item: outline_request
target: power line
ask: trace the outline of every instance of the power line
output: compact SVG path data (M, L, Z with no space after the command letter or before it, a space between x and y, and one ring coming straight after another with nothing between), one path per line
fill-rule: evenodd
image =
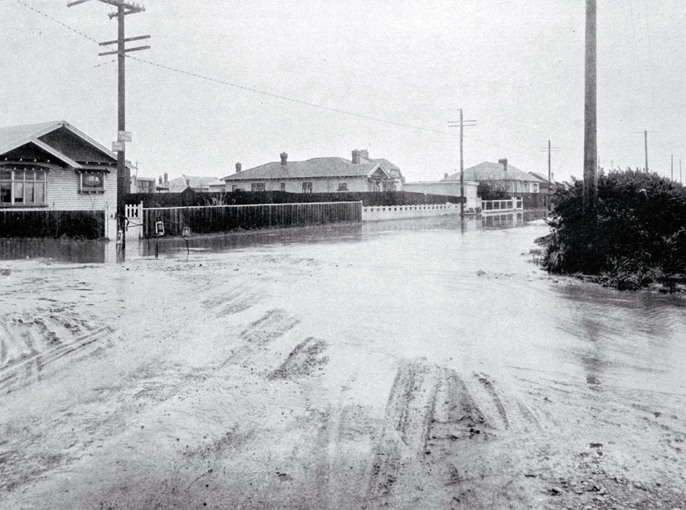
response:
M126 54L125 57L151 66L210 82L219 84L301 105L349 116L421 131L439 134L454 137L449 133L444 131L385 119L338 108L325 106L310 102L238 84L225 80L215 78L195 72L187 71L178 67L170 66ZM100 45L99 41L63 22L29 5L22 0L13 0L33 12L94 43ZM477 138L472 138L474 142L487 146L524 154L529 152L523 150L515 149L487 142Z

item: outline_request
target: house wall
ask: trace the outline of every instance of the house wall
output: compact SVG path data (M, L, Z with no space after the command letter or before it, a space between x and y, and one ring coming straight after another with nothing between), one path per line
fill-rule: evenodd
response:
M461 197L461 187L459 181L451 182L444 182L412 182L404 184L404 191L429 194L453 196ZM465 206L474 208L479 207L480 202L477 196L477 191L478 183L473 181L464 181L464 192L466 200Z
M232 191L235 186L245 191L251 191L251 183L265 183L265 191L281 191L281 183L286 183L285 191L291 193L303 193L302 182L312 182L312 193L327 193L338 192L339 183L347 183L347 191L354 192L361 192L372 191L371 186L366 177L351 177L346 178L325 179L321 178L304 179L270 180L247 180L243 181L233 180L226 180L226 191Z
M91 210L98 211L105 211L106 222L105 237L112 240L116 238L116 216L117 176L116 169L112 169L110 173L106 173L104 179L104 193L79 193L79 174L72 168L65 169L51 169L47 175L47 186L46 197L47 207L37 207L27 208L13 207L7 209L16 211L29 210L58 210L81 211Z

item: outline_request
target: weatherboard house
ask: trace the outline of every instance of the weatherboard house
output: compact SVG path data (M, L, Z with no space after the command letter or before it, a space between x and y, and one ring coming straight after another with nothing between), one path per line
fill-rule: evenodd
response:
M106 220L105 236L112 237L116 231L111 225L115 217L117 197L117 159L116 155L65 121L43 123L0 128L0 210L45 210L68 211L87 210L104 211Z
M289 162L287 153L281 153L280 162L272 162L242 171L240 162L236 164L236 173L223 178L226 184L226 191L242 190L247 191L282 191L294 193L361 192L386 191L402 191L404 179L399 168L385 159L370 159L367 150L353 150L351 161L340 157L320 157L303 161Z

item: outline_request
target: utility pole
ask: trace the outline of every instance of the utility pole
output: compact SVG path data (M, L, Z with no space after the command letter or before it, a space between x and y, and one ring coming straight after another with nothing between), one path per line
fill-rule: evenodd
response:
M122 0L99 0L100 2L111 5L117 8L117 12L109 15L110 19L117 18L118 24L118 36L116 40L100 43L101 47L116 44L118 50L99 53L99 56L118 54L118 128L117 141L112 143L112 149L117 152L117 206L116 211L117 221L118 241L121 234L121 262L125 256L126 234L125 199L130 187L130 177L126 163L125 150L126 142L131 140L131 134L126 132L125 111L125 52L136 51L150 49L149 45L130 48L126 48L126 42L147 39L151 36L141 36L129 38L125 38L125 16L141 12L145 10L143 6ZM76 0L67 4L67 8L86 2L90 0Z
M649 174L648 157L648 132L647 129L644 133L645 154L645 172Z
M671 181L674 181L674 156L672 153L671 158Z
M597 196L597 64L596 12L597 8L597 0L586 0L585 64L585 106L584 117L585 121L584 140L584 170L583 207L584 215L590 220L595 219Z
M449 127L460 127L460 195L461 199L460 208L460 213L461 219L464 219L464 204L465 200L464 187L464 173L463 150L463 135L464 127L476 127L476 120L469 120L465 121L463 118L463 109L459 108L460 116L459 124L455 121L449 121Z
M546 148L541 148L542 153L547 151L548 155L548 179L547 206L549 211L551 208L551 202L552 182L551 159L551 153L554 151L559 151L559 147L552 147L550 139Z
M648 158L648 133L654 133L654 131L653 131L643 130L645 131L640 131L635 133L643 133L644 135L644 143L645 163L645 173L649 173Z

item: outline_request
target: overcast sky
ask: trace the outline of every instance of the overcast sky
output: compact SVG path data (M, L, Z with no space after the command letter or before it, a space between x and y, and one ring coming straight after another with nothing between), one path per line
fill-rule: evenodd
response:
M408 180L436 180L459 169L459 130L447 127L448 121L460 119L458 109L463 107L466 120L476 120L476 127L465 129L465 167L506 157L518 169L547 174L547 154L540 151L550 138L559 151L553 154L553 172L559 181L583 175L584 0L340 0L321 2L298 0L141 0L147 11L127 17L127 37L150 35L151 50L129 53L133 57L236 85L217 83L127 58L127 129L133 133L133 143L127 145L127 159L138 162L141 176L189 175L221 177L233 173L236 161L245 169L278 159L284 150L292 161L327 156L350 158L352 149L369 149L370 157L385 158L399 166ZM683 0L598 0L598 101L599 161L602 166L644 166L643 130L649 130L649 167L663 175L670 175L670 155L674 154L676 179L681 158L686 171L686 49L684 29L686 9ZM2 64L0 126L64 119L109 148L117 133L116 58L96 55L103 50L94 42L116 39L116 22L107 16L114 8L95 0L67 9L68 0L0 0Z

